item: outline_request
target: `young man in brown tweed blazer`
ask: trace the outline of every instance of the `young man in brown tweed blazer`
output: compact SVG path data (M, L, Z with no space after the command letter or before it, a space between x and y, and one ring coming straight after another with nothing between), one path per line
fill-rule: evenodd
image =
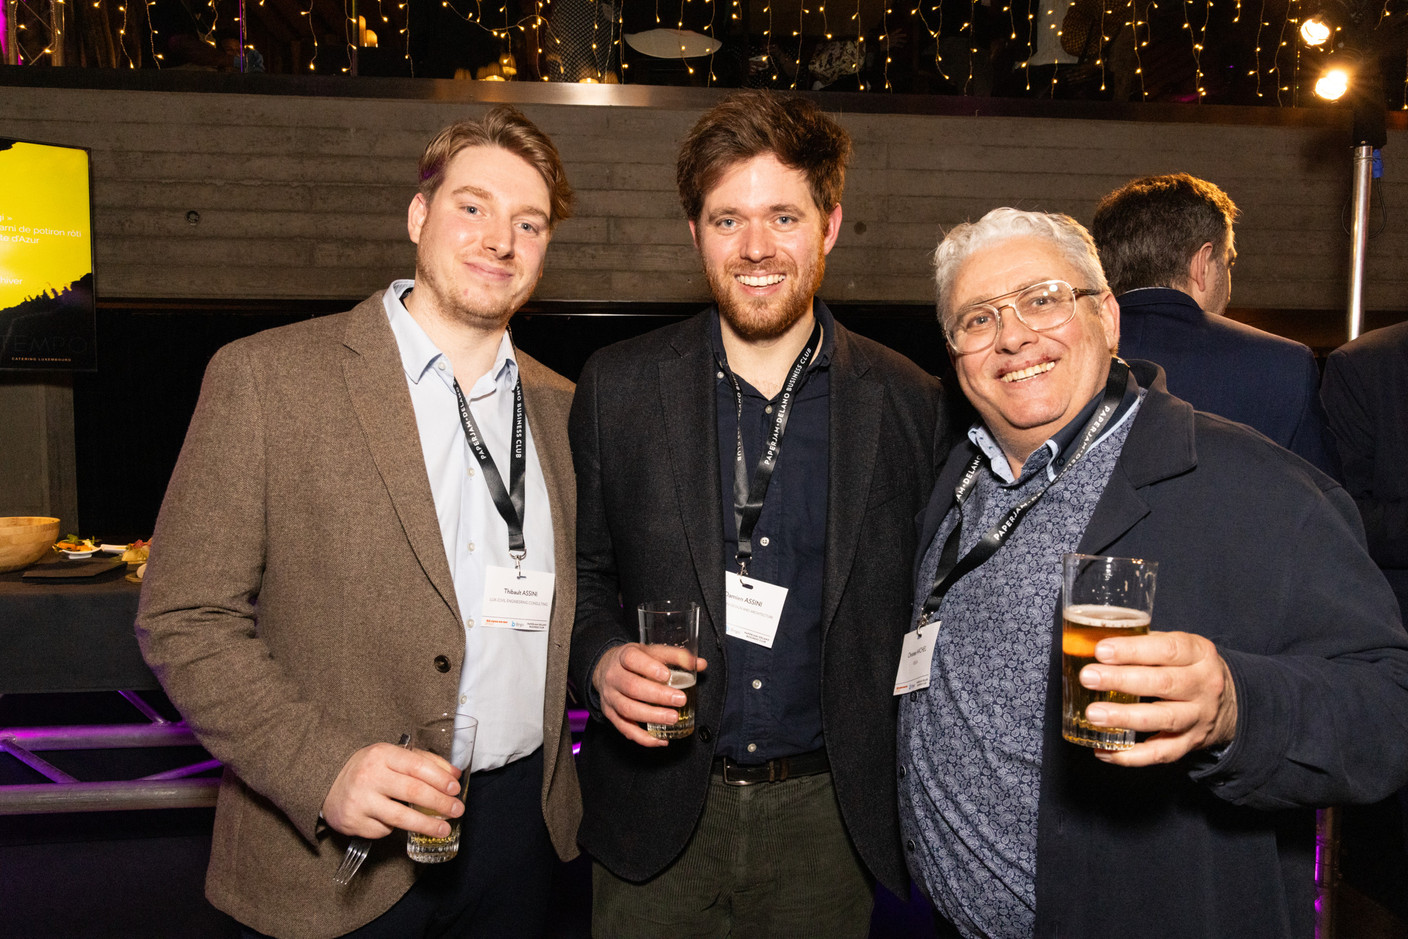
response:
M214 357L158 522L136 630L148 661L205 746L225 764L207 887L211 901L243 924L246 934L315 939L334 936L531 935L543 930L554 855L572 857L580 804L564 707L567 654L575 596L574 534L575 488L565 429L573 385L513 347L505 327L537 283L554 224L569 215L571 192L552 142L517 111L502 107L442 130L421 159L421 189L409 205L408 232L417 246L417 275L343 313L259 334L228 346ZM399 735L440 712L470 711L481 724L466 801L460 804L458 773L433 754L395 747ZM529 628L490 628L486 580L517 564L550 586L551 610ZM442 836L449 825L404 803L464 818L459 857L421 870L407 859L401 829ZM376 839L361 873L343 889L332 878L352 836ZM514 511L495 511L506 480L515 491ZM490 462L476 455L470 439L483 438ZM524 546L512 548L515 522Z

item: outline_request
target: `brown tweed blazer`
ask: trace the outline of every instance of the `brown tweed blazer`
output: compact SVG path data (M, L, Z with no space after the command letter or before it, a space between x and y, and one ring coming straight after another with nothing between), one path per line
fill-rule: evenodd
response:
M379 293L348 312L265 332L222 348L213 360L158 519L136 629L146 659L208 751L225 763L206 889L213 904L259 932L298 939L338 936L382 914L411 886L416 871L395 834L379 841L349 889L337 889L331 879L348 841L319 821L320 806L336 775L355 750L378 741L389 741L433 713L454 710L464 650L462 627L406 383ZM567 657L575 600L575 485L565 429L574 386L520 351L518 355L529 425L550 494L557 572L544 707L543 812L557 851L565 860L575 855L580 798L564 714Z

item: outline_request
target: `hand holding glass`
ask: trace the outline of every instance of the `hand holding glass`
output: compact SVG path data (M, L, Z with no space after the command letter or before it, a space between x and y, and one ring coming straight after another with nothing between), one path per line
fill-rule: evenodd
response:
M445 759L461 771L459 799L463 802L470 774L470 768L477 731L477 719L463 714L445 713L417 728L413 734L412 749L429 751ZM422 863L438 863L453 859L457 854L460 841L461 818L447 818L451 833L443 839L407 831L407 853L412 860ZM420 806L412 806L425 814L445 818Z
M697 604L688 601L666 600L641 603L638 608L640 636L646 652L669 668L668 686L684 692L687 702L678 709L678 720L672 724L645 723L647 732L659 739L679 739L693 734L697 675L695 668L698 646L699 610Z
M1092 748L1116 750L1129 749L1136 744L1133 730L1090 725L1086 718L1086 708L1094 702L1138 703L1139 696L1124 693L1095 691L1084 687L1079 678L1081 669L1095 661L1095 647L1104 638L1147 634L1151 620L1157 563L1132 559L1067 553L1063 559L1063 691L1062 734L1067 741Z

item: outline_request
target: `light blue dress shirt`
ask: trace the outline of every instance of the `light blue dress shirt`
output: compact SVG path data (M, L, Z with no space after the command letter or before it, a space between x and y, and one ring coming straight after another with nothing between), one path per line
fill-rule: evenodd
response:
M460 680L458 710L479 720L471 771L491 770L533 753L543 742L543 710L548 644L547 632L481 626L486 574L490 567L514 568L515 563L509 554L507 525L494 505L485 477L465 438L454 389L455 375L448 359L403 306L402 298L415 284L410 280L397 280L384 293L384 305L399 348L416 419L423 456L465 633L465 657ZM507 486L513 415L513 390L518 378L518 366L510 338L506 331L491 370L461 387L487 447ZM521 564L525 571L555 572L553 531L546 484L529 427L526 446L524 532L526 555Z

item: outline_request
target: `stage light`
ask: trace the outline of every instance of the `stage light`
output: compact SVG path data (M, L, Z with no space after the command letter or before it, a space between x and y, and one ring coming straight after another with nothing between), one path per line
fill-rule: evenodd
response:
M1325 71L1315 83L1315 91L1318 96L1326 100L1333 101L1340 99L1348 90L1350 81L1350 74L1347 69L1340 67L1331 67Z
M1322 16L1318 14L1305 20L1300 29L1300 35L1303 41L1307 46L1316 47L1323 45L1329 40L1332 31L1330 26Z

